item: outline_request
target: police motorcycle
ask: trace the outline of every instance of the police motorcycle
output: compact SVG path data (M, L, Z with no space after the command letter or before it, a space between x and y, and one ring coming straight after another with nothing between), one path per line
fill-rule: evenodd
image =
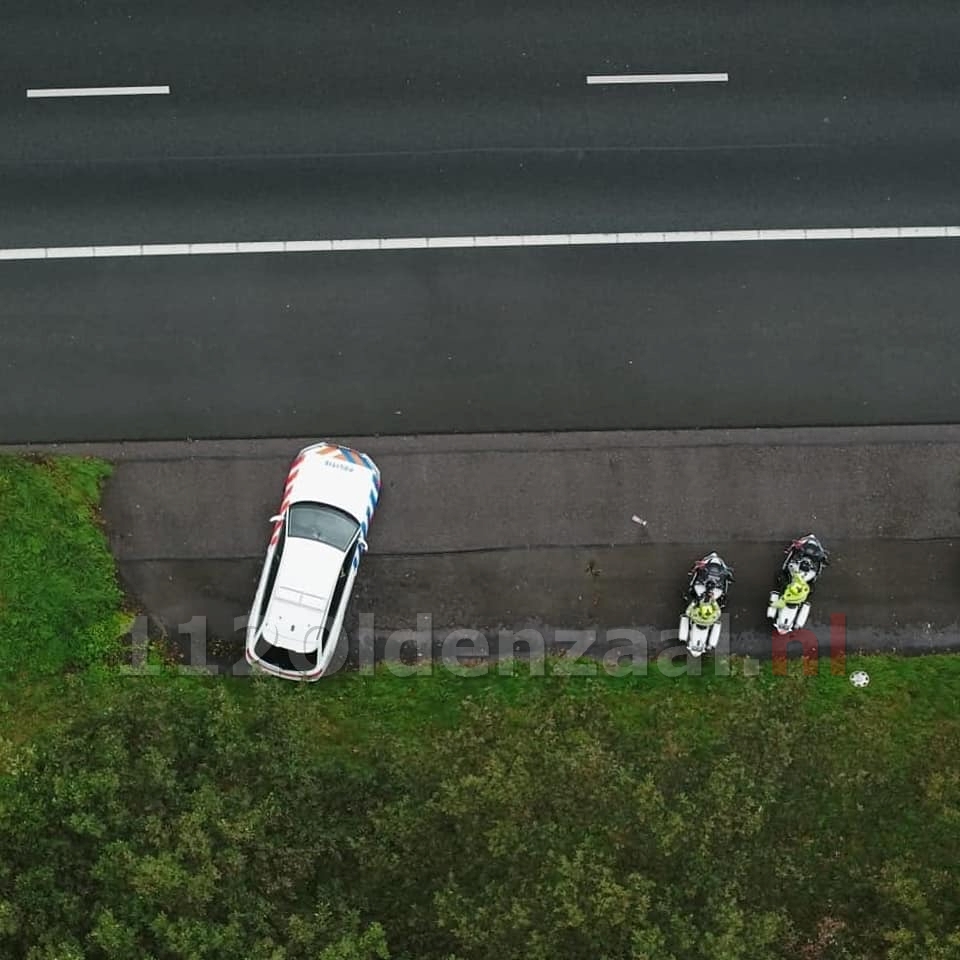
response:
M778 574L777 589L770 593L767 611L767 616L773 623L775 629L781 636L803 628L808 619L811 607L809 601L813 585L829 561L829 555L820 542L812 533L792 542L785 550L786 555Z
M733 581L733 571L716 552L712 552L695 563L690 573L690 580L684 596L685 608L680 620L678 639L687 646L688 654L699 658L706 652L717 647L722 629L721 616L726 605L729 586Z

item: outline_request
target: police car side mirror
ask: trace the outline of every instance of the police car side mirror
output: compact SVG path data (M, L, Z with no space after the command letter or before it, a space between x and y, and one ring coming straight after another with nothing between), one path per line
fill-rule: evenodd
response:
M273 523L279 521L283 519L282 515L275 515L270 518L269 522Z

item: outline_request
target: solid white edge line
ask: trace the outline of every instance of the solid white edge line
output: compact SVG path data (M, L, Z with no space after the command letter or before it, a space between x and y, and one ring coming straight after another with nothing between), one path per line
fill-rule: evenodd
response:
M900 236L905 238L910 237L939 237L946 236L946 230L949 228L941 227L902 227L900 230Z
M523 246L523 237L520 235L492 235L490 236L479 236L475 237L475 246L480 247L492 247Z
M659 74L631 75L588 75L586 79L587 85L630 84L662 84L711 82L716 83L729 81L729 73L716 73Z
M347 239L345 240L332 240L332 250L376 250L381 248L381 239Z
M46 248L46 258L51 259L84 258L90 258L94 257L94 246L80 247L56 247Z
M55 88L27 88L26 95L28 99L47 98L62 98L108 96L166 95L170 93L169 85L160 85L156 86L124 87Z
M503 248L507 247L617 245L641 245L659 243L706 243L870 239L936 239L960 237L960 225L940 226L759 229L554 234L371 238L360 239L109 245L20 248L0 248L0 260L77 259L115 257L204 255L281 252L319 252L410 249Z
M551 234L547 235L525 235L522 237L523 245L528 246L565 245L569 245L569 234Z
M714 235L714 231L689 231L686 236L688 242L712 242Z
M189 255L191 252L191 244L145 244L142 248L143 256L164 255Z
M308 241L285 241L284 246L285 252L328 252L332 250L332 241L328 240L312 240Z
M46 259L46 248L9 248L7 249L0 249L0 260L25 260Z
M640 244L661 243L666 242L672 235L662 232L630 232L630 233L617 233L617 242L621 244Z
M619 241L620 234L614 233L595 233L591 234L570 234L568 242L572 245L605 245L616 244L623 241Z
M261 253L282 252L286 252L286 244L282 241L262 241L260 242L237 242L236 247L236 253Z
M853 229L821 228L816 229L811 229L807 231L807 239L819 239L823 240L842 239L853 239Z
M856 239L883 239L899 237L899 228L856 228Z
M717 242L732 241L755 241L761 239L759 230L729 230L725 231L715 231L715 239Z
M437 248L472 248L475 244L475 237L471 236L447 236L439 237L427 238L428 248L432 249Z
M764 234L763 239L772 241L789 240L803 240L807 239L807 231L804 229L779 229L773 230L760 231Z
M428 239L424 237L415 238L411 237L409 238L386 238L381 241L381 249L426 249L428 246Z
M225 242L227 243L191 243L189 252L191 255L208 254L229 254L237 252L237 243Z
M118 246L97 246L93 248L95 257L119 257L142 256L142 245L120 245Z

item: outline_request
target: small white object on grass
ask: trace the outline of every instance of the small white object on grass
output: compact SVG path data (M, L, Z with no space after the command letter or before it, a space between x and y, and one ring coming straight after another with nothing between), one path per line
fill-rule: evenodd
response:
M850 680L853 685L857 687L864 687L868 685L870 681L869 675L864 671L856 671L850 676Z

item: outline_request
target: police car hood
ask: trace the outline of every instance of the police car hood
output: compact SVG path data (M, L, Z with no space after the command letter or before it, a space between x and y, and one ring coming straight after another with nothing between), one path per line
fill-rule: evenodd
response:
M299 470L294 491L294 500L318 502L336 507L344 511L359 522L364 521L371 506L371 497L375 492L373 472L363 465L351 463L328 456L312 456L305 459Z

